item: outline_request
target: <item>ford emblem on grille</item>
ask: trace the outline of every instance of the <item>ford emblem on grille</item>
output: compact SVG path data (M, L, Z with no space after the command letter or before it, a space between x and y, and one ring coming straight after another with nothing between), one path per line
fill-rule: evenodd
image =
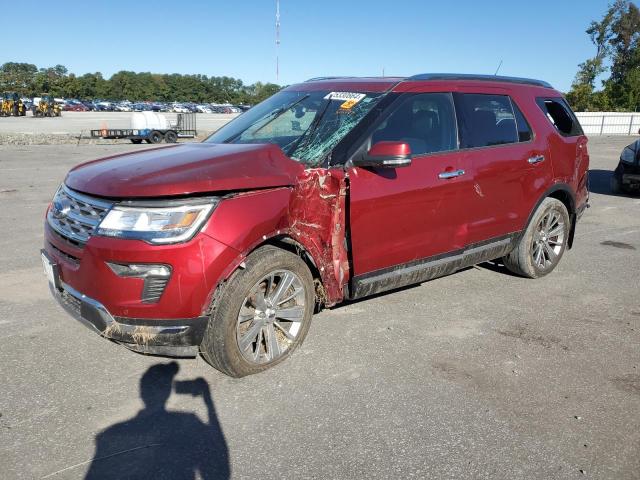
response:
M56 217L66 216L72 208L70 199L67 197L56 197L53 202L53 207L54 212L53 212Z
M47 217L50 227L65 239L74 242L79 245L84 245L93 233L96 227L112 206L112 203L73 191L65 186L61 186L54 198Z

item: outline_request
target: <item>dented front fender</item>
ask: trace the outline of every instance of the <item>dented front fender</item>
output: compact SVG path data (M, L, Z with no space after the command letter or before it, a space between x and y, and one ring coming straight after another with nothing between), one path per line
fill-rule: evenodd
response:
M348 282L350 271L345 239L346 222L345 213L345 202L347 190L344 170L317 168L306 170L298 176L292 186L240 193L233 195L221 202L205 228L204 233L242 253L225 272L225 278L232 273L247 255L260 245L275 237L289 237L304 248L318 270L326 295L326 303L329 307L343 300L343 286Z

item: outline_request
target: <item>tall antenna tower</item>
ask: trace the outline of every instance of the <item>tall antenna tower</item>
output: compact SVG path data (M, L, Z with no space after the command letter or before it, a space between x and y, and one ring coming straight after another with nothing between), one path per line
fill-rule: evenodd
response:
M280 17L279 0L276 0L276 16L275 31L276 53L276 81L279 82L279 56L280 34Z

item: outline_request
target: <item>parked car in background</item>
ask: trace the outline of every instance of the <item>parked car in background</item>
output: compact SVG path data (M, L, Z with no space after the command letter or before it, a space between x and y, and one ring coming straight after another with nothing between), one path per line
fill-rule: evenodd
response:
M114 111L123 112L129 112L133 111L132 104L128 102L121 102L114 105Z
M198 104L200 105L196 105L196 111L199 113L212 113L211 107L207 106L208 105Z
M190 113L190 111L187 107L182 104L176 103L175 103L171 105L171 111L177 113Z
M139 102L131 105L132 110L136 112L152 111L152 105L148 103L143 102Z
M611 177L611 189L614 194L624 193L640 193L640 139L624 148L620 156L619 162Z
M212 105L212 109L214 113L219 113L228 114L233 113L230 107L229 106L219 105Z
M104 101L98 101L95 105L97 110L100 111L114 111L114 105L112 102L106 101L102 100Z
M66 101L63 105L62 110L67 111L84 112L89 110L83 103L78 100L72 99Z
M96 108L95 104L91 101L81 101L82 104L86 107L88 111L95 111L96 109Z
M222 127L204 142L118 155L76 166L69 172L46 211L43 263L53 295L67 311L102 336L138 352L169 356L202 355L214 367L233 377L261 372L287 358L305 340L314 310L440 277L481 262L499 259L509 270L524 277L537 278L551 273L572 245L576 224L588 205L588 141L563 96L544 81L483 75L426 74L405 78L325 78L287 87Z

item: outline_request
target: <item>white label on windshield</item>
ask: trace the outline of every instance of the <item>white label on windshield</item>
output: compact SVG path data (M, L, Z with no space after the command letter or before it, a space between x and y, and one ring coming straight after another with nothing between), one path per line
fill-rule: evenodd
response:
M360 101L367 96L366 94L351 92L331 92L325 96L324 99L331 100L348 101L352 101L354 104Z

